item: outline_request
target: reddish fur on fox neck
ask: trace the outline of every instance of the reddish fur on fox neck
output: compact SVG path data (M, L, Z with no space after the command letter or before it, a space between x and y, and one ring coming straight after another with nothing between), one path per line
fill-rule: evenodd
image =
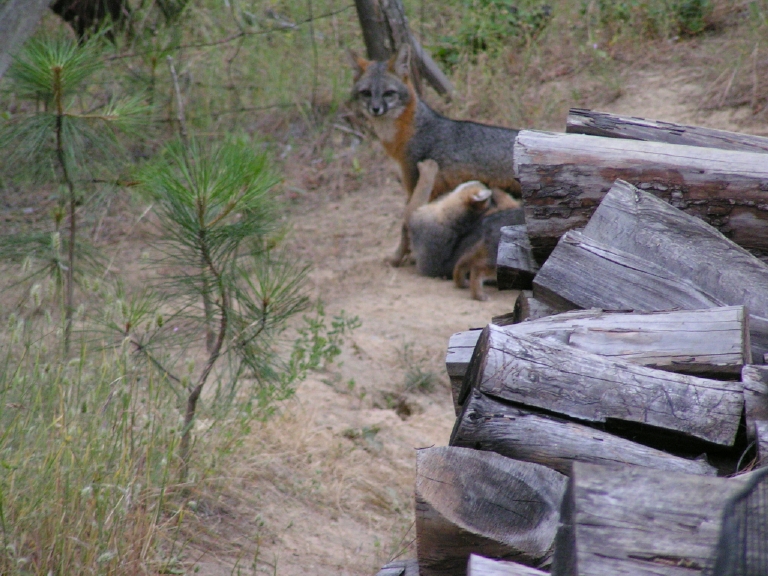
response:
M415 91L408 79L406 82L410 96L409 102L395 121L395 135L392 141L382 141L385 151L400 164L404 174L406 174L408 163L406 155L407 144L413 136L415 131L415 115L418 101Z

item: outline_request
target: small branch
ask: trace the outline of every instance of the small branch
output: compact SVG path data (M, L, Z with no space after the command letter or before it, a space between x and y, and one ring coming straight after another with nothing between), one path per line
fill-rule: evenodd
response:
M241 31L219 40L209 42L183 45L172 48L172 50L179 51L191 48L199 48L214 47L230 43L244 37L265 35L277 32L286 32L293 31L294 28L275 27L267 30L253 31ZM155 51L147 51L113 56L106 59L107 61L145 56L153 54ZM353 8L352 4L340 9L329 12L313 18L312 21L328 18L344 12ZM296 27L309 23L309 18L296 23Z
M186 147L188 143L188 136L184 114L184 108L176 70L173 62L173 58L169 55L166 60L167 60L172 78L176 100L177 114L177 119L179 123L179 130L183 145Z

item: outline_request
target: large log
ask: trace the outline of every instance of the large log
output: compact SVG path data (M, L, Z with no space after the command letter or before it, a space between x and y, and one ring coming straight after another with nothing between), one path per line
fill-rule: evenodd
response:
M542 464L569 476L574 460L599 464L628 464L664 470L705 475L716 475L716 469L703 460L691 460L672 455L581 424L515 407L475 390L467 400L452 432L450 445L492 451L511 458Z
M768 164L763 153L735 151L573 134L558 134L521 130L514 147L514 171L521 183L529 238L536 259L542 263L566 230L584 226L615 180L622 179L650 192L693 215L704 219L738 244L746 248L768 252Z
M494 560L473 554L470 556L466 572L467 576L548 576L548 573L520 564L506 561Z
M643 424L676 431L695 438L726 446L733 444L740 420L744 401L741 383L711 380L656 370L618 360L609 359L536 337L513 335L494 325L487 325L476 346L458 401L463 404L472 389L509 401L592 422L605 422L609 419Z
M547 261L534 281L534 295L543 299L559 296L580 307L627 308L645 311L679 308L689 309L730 305L746 305L750 314L750 335L754 360L760 363L768 347L768 266L698 218L691 217L654 196L618 180L581 233L571 233L562 238L560 253L551 262ZM584 289L592 295L583 297L576 294Z
M649 141L665 142L670 144L764 153L768 151L768 138L746 134L634 117L628 117L585 109L572 108L567 118L566 133Z
M534 260L527 232L527 227L523 225L508 226L501 228L501 234L496 261L497 284L499 289L530 289L532 280L539 268L538 263Z
M475 553L497 559L511 559L529 564L537 563L550 556L559 517L559 511L567 477L543 466L509 459L493 453L453 447L439 447L418 450L416 469L416 526L418 559L421 576L465 575L469 554Z
M562 526L558 533L552 573L558 576L697 576L710 563L718 538L725 501L743 487L747 475L730 479L691 475L632 467L617 467L575 463L563 504Z
M593 309L567 312L522 323L503 326L504 330L513 334L537 336L561 342L574 348L609 357L616 357L642 365L674 372L729 378L741 375L743 366L751 362L747 315L743 305L697 310L679 310L663 312L626 314ZM451 337L446 362L451 381L462 380L480 332L476 330L456 334Z

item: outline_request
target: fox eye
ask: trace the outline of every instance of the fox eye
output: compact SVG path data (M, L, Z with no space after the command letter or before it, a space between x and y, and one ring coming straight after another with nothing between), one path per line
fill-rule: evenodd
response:
M391 98L395 96L396 95L396 91L392 90L388 90L384 92L383 95L386 98Z
M372 92L370 90L366 89L360 91L360 95L365 98L369 98L372 96Z

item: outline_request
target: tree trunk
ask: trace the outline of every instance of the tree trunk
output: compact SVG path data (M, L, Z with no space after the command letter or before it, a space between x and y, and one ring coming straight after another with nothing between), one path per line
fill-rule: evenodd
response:
M91 32L97 29L110 19L116 25L124 21L130 10L127 0L55 0L50 8L70 25L81 40Z
M605 422L609 419L643 424L675 431L694 438L725 446L733 445L740 421L744 402L741 383L719 381L660 371L618 360L612 360L540 338L514 335L490 324L484 329L476 347L458 400L463 405L472 389L508 401L591 422Z
M626 117L608 113L576 108L572 108L567 118L566 133L579 134L647 141L665 142L670 144L756 152L768 153L768 138L745 134L633 117Z
M474 554L470 555L466 574L469 576L548 576L548 573L517 563L490 559Z
M34 32L43 14L53 0L8 0L0 8L0 79L11 64L14 54Z
M388 31L386 26L384 17L381 12L378 0L355 0L355 4L362 31L368 59L382 61L388 59L393 52Z
M417 92L421 93L420 78L423 77L439 94L449 96L453 93L454 88L452 84L410 31L402 0L355 0L356 7L364 38L369 59L382 61L388 58L404 44L410 45L412 52L412 75Z
M501 235L496 262L497 283L499 289L530 289L532 281L539 267L533 256L525 224L524 225L506 226L501 229Z
M683 458L577 423L515 407L477 391L473 391L456 422L449 445L490 451L515 459L540 464L570 476L573 462L578 461L599 464L627 464L663 470L715 476L717 470L705 461Z
M710 563L719 534L725 501L744 486L745 476L730 479L673 473L635 467L601 466L576 462L563 503L562 525L558 532L552 573L561 576L697 576Z
M642 311L709 308L727 305L745 305L750 313L749 323L753 360L761 363L768 346L768 266L703 222L624 182L618 181L607 195L583 232L572 231L565 235L534 280L534 295L549 304L608 309L631 309Z
M529 237L535 258L541 263L551 251L559 238L568 230L584 226L616 179L622 179L667 201L674 206L702 219L714 226L739 245L763 253L768 253L768 163L764 154L600 137L582 135L521 131L514 146L515 172L521 182Z
M416 526L418 559L421 576L465 575L469 554L474 553L499 559L513 559L527 563L539 562L551 554L566 477L543 466L509 459L493 453L453 447L440 447L418 450L416 466Z

